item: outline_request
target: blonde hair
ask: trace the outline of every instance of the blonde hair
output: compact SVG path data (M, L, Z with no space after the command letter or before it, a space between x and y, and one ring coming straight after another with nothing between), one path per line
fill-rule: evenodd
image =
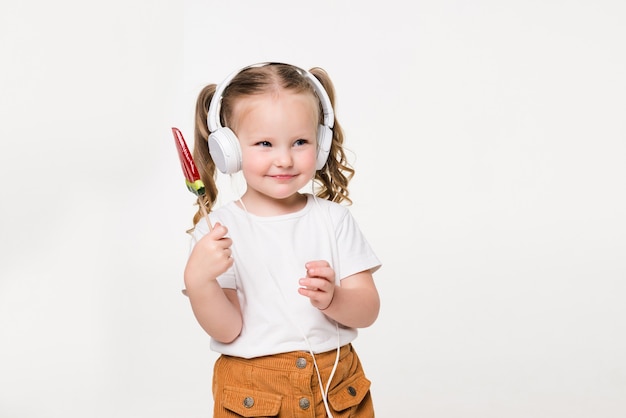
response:
M229 126L235 101L243 97L264 93L281 88L299 93L308 92L317 97L314 89L310 82L303 76L298 68L287 64L269 64L264 66L247 68L236 75L225 89L222 96L220 120L222 126ZM207 126L207 116L211 100L216 90L216 84L209 84L202 89L196 101L193 157L205 187L205 195L199 197L196 204L205 206L207 213L210 213L217 199L218 191L216 184L216 166L208 151L208 138L210 133ZM349 164L343 147L344 135L341 127L335 117L330 153L324 167L316 172L314 180L317 196L337 203L341 202L352 203L349 197L348 184L354 174L354 170ZM335 106L335 92L333 84L325 70L318 67L309 70L320 82L326 91L333 107ZM204 217L200 208L193 218L194 227ZM319 108L319 118L321 124L323 116L321 102Z

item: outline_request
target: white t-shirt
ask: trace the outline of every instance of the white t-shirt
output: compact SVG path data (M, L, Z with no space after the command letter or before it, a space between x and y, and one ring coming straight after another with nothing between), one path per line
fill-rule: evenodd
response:
M233 201L210 213L211 223L219 222L229 228L228 236L233 239L232 249L234 265L217 279L223 288L236 289L243 315L243 327L241 333L233 342L226 344L211 340L211 348L219 353L248 358L300 350L318 353L336 349L338 343L344 345L356 339L357 329L339 326L338 336L336 324L311 304L308 298L298 293L299 279L306 276L305 263L316 260L327 260L334 269L337 285L341 279L366 270L375 271L382 265L363 235L347 207L307 194L307 205L298 212L278 216L262 217L247 213ZM197 241L209 231L206 223L199 221L193 234Z

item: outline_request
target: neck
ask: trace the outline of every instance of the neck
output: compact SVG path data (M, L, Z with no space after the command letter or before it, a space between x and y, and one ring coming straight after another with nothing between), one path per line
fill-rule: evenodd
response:
M238 205L247 212L259 216L278 216L296 212L303 209L306 206L307 198L304 194L298 193L295 194L283 199L276 199L265 196L256 195L246 192L239 200Z

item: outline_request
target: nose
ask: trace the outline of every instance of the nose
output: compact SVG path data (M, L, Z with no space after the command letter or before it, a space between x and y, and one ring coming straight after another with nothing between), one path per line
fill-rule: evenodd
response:
M274 164L279 167L291 167L293 164L293 158L291 154L291 151L287 149L277 149L276 151L275 160Z

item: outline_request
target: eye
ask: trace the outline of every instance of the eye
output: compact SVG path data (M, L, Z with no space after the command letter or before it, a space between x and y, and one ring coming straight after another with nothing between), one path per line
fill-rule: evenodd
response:
M260 141L255 144L256 145L262 147L271 147L271 143L268 141Z
M294 146L301 146L305 145L309 143L309 141L305 139L299 139L295 141Z

